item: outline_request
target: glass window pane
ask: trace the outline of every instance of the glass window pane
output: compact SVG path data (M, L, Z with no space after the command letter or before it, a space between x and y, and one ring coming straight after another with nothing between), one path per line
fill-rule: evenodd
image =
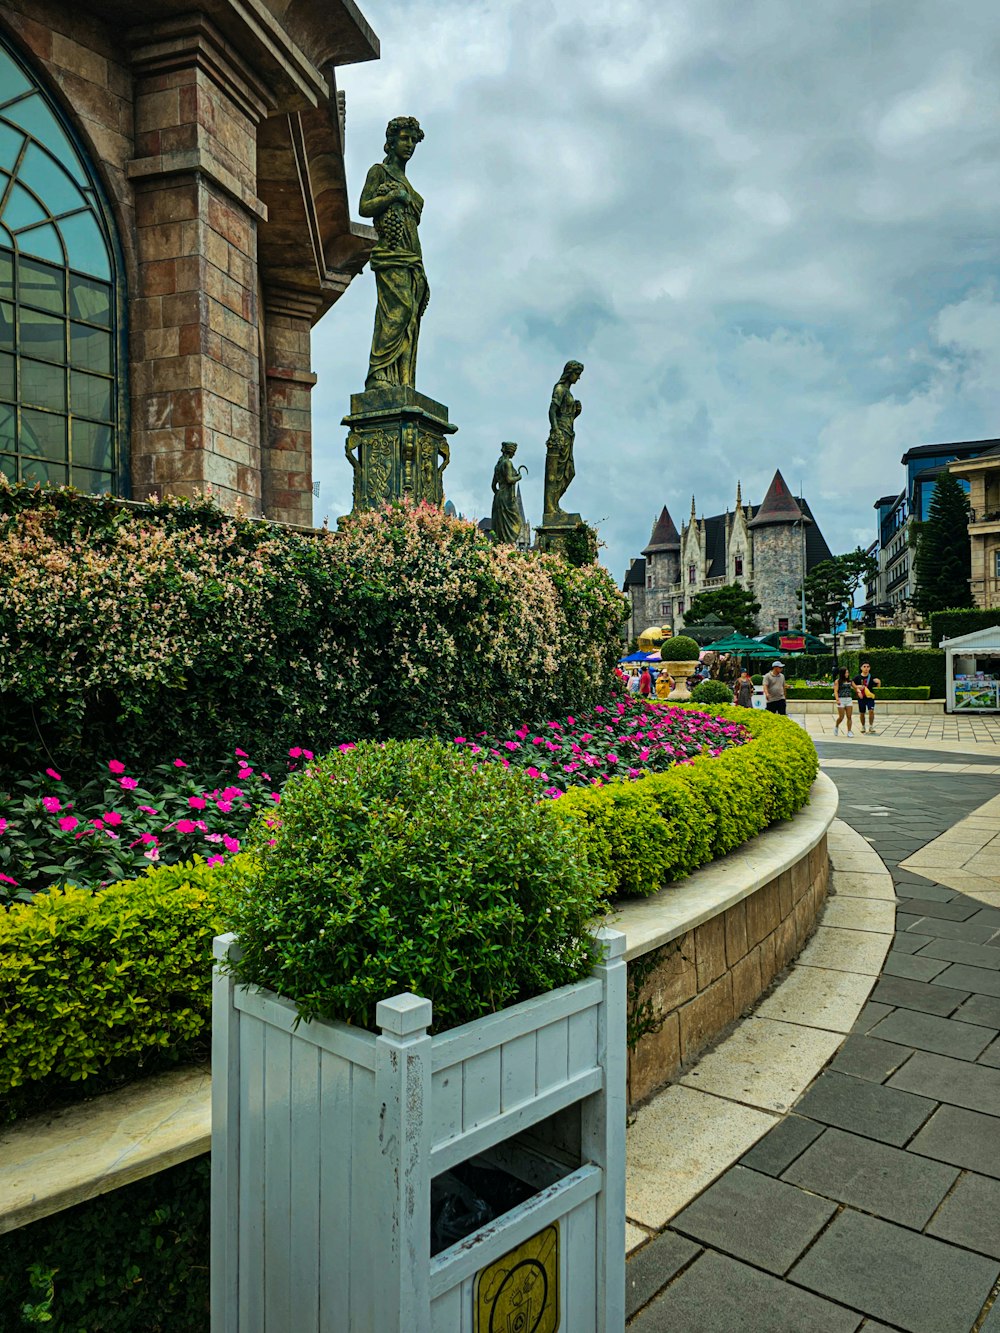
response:
M113 460L111 427L74 419L72 426L72 460L75 467L93 467L111 469Z
M40 222L47 221L47 216L39 205L22 185L15 183L8 196L3 215L4 224L15 233L21 228Z
M109 327L111 322L111 289L108 284L71 274L70 279L70 313L72 317Z
M20 349L23 354L39 358L61 362L66 361L65 338L65 323L63 319L22 307L20 311Z
M5 51L0 50L0 86L3 90L3 100L11 99L30 90L31 85L13 58Z
M19 298L22 303L38 307L56 313L63 313L65 308L65 273L63 269L21 257L18 262Z
M16 414L13 408L0 405L0 451L9 453L13 453L16 448Z
M0 123L0 167L5 168L8 172L12 172L24 141L24 135L7 124ZM6 90L6 86L3 81L5 76L5 70L0 65L0 86Z
M57 461L67 461L67 418L53 414L40 412L25 408L21 414L20 451L22 455L30 454Z
M13 301L13 254L8 250L0 249L0 297Z
M86 183L86 175L82 168L76 153L54 114L48 107L40 94L36 94L4 109L3 118L26 130L59 157L66 168L82 185Z
M73 414L96 418L107 421L112 419L112 381L77 371L71 371L71 409Z
M47 224L43 226L31 228L18 234L20 251L28 253L61 265L65 263L64 252L60 237L54 224Z
M65 464L60 465L53 462L28 459L22 459L22 480L32 484L40 484L67 485L68 468Z
M53 409L62 412L67 411L66 396L66 373L63 367L21 358L21 401L26 404Z
M0 353L0 398L14 400L15 390L15 360L12 354Z
M71 364L86 369L107 373L111 373L111 340L108 333L75 323L71 327Z
M106 242L94 214L88 213L79 213L60 221L59 226L67 252L69 267L105 279L111 279L111 269Z
M73 466L71 474L71 484L84 492L97 495L113 491L111 474L106 472L95 472Z
M13 455L0 453L0 473L6 477L12 483L16 481L16 459Z
M84 202L78 187L64 169L46 152L35 144L30 144L26 152L18 176L39 197L50 214L54 215L69 212L82 206Z
M0 347L14 350L15 344L14 306L5 302L0 302Z

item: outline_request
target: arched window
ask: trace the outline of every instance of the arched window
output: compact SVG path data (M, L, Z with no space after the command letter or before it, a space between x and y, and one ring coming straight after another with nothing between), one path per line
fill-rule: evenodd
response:
M10 480L72 485L91 493L122 490L121 436L124 387L120 381L121 269L111 224L94 174L54 104L20 59L0 42L0 471Z

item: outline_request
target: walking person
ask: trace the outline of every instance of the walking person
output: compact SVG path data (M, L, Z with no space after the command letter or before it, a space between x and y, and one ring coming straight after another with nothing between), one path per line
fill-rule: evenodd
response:
M859 710L862 735L866 729L866 716L868 721L868 734L874 734L875 705L876 701L874 691L881 686L881 680L873 677L869 662L862 662L860 668L860 673L853 678L853 682L859 703Z
M833 685L833 698L837 708L837 717L835 722L834 731L835 736L840 734L840 727L846 715L847 723L847 738L853 738L852 722L854 693L855 688L850 678L847 667L840 667Z
M637 671L633 670L629 676L627 684L627 689L630 694L637 695L639 690L639 676Z
M655 694L658 699L667 700L674 687L674 680L665 669L661 669L657 676L655 688Z
M648 699L653 690L653 682L649 667L648 666L643 668L640 678L638 691L640 696Z
M734 705L748 708L752 708L753 690L753 683L749 671L745 669L741 672L734 688Z
M786 695L785 680L783 674L783 662L774 660L770 671L762 677L766 711L786 715Z

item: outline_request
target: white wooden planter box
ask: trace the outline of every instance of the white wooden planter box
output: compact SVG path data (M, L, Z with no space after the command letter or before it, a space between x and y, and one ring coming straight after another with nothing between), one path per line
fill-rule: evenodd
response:
M439 1035L429 1037L431 1002L405 993L377 1005L378 1035L338 1022L296 1023L294 1004L272 993L239 985L216 967L213 1027L212 1329L214 1333L516 1333L619 1333L624 1327L626 973L623 934L599 929L604 958L589 978ZM540 1192L431 1258L431 1179L481 1153L502 1161L524 1180L533 1161ZM483 1317L477 1274L554 1223L558 1230L558 1323L552 1323L552 1293L543 1323L526 1306L495 1308L493 1323ZM578 1113L580 1134L568 1157L556 1145L547 1161L544 1143ZM238 958L238 942L232 934L216 940L216 958ZM578 1105L555 1123L549 1118Z

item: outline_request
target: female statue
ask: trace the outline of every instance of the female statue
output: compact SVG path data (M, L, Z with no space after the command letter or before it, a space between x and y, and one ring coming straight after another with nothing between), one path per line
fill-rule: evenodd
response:
M501 446L501 456L495 467L492 482L494 497L492 512L492 533L495 541L516 544L521 534L521 520L517 500L517 486L521 475L527 471L526 466L515 467L512 460L517 448L516 442L503 442Z
M553 390L549 411L550 430L547 442L544 494L544 522L568 517L560 506L560 501L575 475L573 449L575 434L575 421L582 410L582 404L573 397L571 388L579 379L585 367L579 361L567 361L561 376Z
M418 231L424 201L406 178L406 165L424 134L414 117L396 117L387 124L384 163L372 165L363 188L359 208L362 216L372 218L379 237L370 258L377 285L377 306L366 389L389 385L414 386L419 324L429 299L429 288L423 266Z

